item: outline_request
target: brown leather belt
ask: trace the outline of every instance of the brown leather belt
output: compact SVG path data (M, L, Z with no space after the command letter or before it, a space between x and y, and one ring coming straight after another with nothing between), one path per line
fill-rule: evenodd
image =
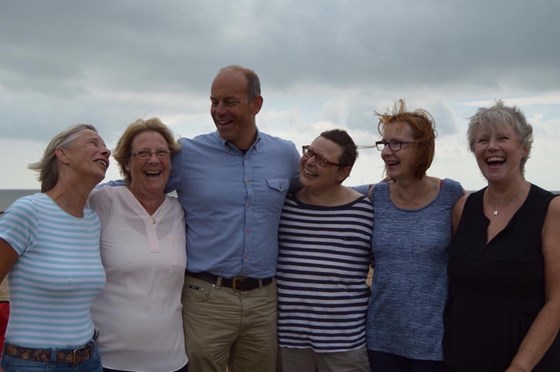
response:
M97 333L93 340L82 346L74 349L54 349L56 355L56 362L77 365L88 360L93 356L95 348L95 341L97 337ZM51 359L51 353L53 349L44 349L23 347L8 343L5 343L5 354L12 357L25 360L44 362L49 362Z
M272 278L259 279L240 276L232 278L226 278L215 275L208 272L187 272L187 274L193 277L207 282L213 284L233 289L235 291L247 291L263 287L273 282ZM221 279L221 284L219 283L219 279Z

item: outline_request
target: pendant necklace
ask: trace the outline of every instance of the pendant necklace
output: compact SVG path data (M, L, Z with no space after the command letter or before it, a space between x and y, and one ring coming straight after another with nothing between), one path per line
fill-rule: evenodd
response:
M530 188L530 184L526 183L520 185L517 190L513 193L505 194L506 198L502 197L502 206L500 207L496 205L494 195L490 195L486 194L486 200L488 205L492 211L492 215L497 217L506 210L509 212L520 207L527 196Z
M492 206L493 202L492 204L489 200L488 205L489 203L492 209L493 209L492 214L494 216L498 216L500 213L500 208L499 208L495 206L496 205ZM502 207L501 209L503 209Z
M510 203L508 203L501 207L494 206L492 207L493 211L493 213L492 211L493 216L499 216L502 211L503 213L503 210L508 208Z

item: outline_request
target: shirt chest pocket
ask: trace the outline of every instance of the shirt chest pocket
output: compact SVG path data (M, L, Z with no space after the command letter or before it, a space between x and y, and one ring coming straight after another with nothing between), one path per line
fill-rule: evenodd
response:
M267 182L268 186L270 189L275 190L282 193L287 192L289 188L289 180L285 178L267 178Z

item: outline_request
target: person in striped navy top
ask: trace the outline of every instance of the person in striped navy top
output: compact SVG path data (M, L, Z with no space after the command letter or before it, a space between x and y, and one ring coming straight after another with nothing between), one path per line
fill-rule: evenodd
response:
M277 278L279 312L278 317L279 352L282 371L370 371L366 347L365 328L369 291L366 280L371 260L371 240L373 221L373 208L367 197L341 184L349 176L357 155L357 148L347 131L336 129L321 133L309 146L303 146L303 155L300 162L300 181L302 188L287 196L282 213L279 230L279 252Z
M110 152L94 127L88 124L80 124L69 128L54 137L48 145L41 160L28 167L39 172L42 192L17 199L0 219L0 282L8 273L11 301L11 309L2 364L3 371L102 371L100 357L95 347L96 337L90 309L93 300L105 285L105 275L100 256L100 222L95 212L85 206L90 192L104 177L109 164Z

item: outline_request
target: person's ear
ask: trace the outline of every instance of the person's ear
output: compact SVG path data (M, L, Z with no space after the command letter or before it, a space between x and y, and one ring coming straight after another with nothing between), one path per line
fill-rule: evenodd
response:
M337 180L341 183L347 178L348 178L351 172L352 168L351 166L345 166L339 168Z
M262 107L263 103L263 97L261 96L257 96L259 97L254 98L252 102L253 111L253 115L255 115L259 113Z
M57 158L58 159L65 164L69 164L70 160L70 158L66 150L67 149L65 149L61 147L57 147L55 150L55 155Z

